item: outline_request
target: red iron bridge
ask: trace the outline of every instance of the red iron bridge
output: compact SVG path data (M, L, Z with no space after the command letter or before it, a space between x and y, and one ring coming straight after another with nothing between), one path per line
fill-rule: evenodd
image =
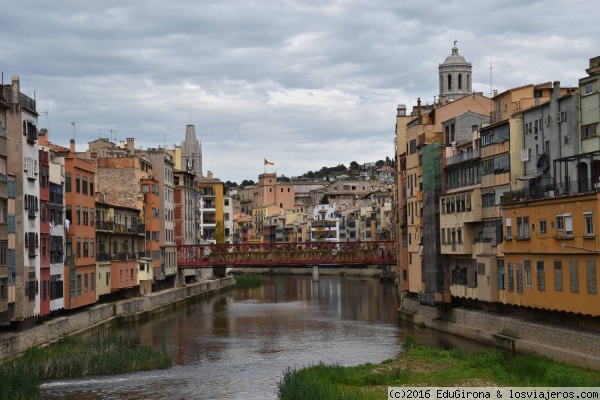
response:
M372 241L368 242L322 242L288 243L238 244L178 245L177 262L179 268L216 267L226 266L233 267L265 267L316 266L345 267L375 265L387 266L396 265L397 257L397 243L393 241Z

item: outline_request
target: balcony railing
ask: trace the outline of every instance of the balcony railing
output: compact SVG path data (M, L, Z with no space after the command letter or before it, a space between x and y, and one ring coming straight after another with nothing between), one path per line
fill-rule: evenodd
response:
M96 229L101 230L109 231L117 233L123 233L127 234L136 233L145 233L145 224L139 225L133 225L127 226L123 224L118 224L113 222L107 221L102 221L96 220L95 223Z
M480 149L474 149L474 150L458 154L454 156L447 158L446 163L447 166L467 161L481 157L480 156Z
M582 180L568 181L555 184L536 186L524 189L509 191L504 194L502 204L509 204L526 200L532 200L580 194L590 193L600 191L600 185L591 179L584 179Z

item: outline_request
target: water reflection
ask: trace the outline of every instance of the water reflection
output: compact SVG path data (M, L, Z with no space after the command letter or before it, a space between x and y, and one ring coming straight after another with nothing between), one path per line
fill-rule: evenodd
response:
M203 300L155 319L123 327L123 331L135 342L161 349L172 357L174 367L165 371L154 371L110 377L100 377L52 382L43 387L42 398L49 399L157 399L168 398L191 399L255 399L276 398L276 383L287 366L303 366L320 362L354 365L367 362L378 362L399 355L405 335L410 334L419 342L434 344L444 341L463 347L472 346L469 342L456 340L432 331L399 324L397 318L399 302L396 290L392 285L383 285L374 279L322 277L319 282L312 282L311 276L292 276L288 277L265 277L261 289L236 290Z

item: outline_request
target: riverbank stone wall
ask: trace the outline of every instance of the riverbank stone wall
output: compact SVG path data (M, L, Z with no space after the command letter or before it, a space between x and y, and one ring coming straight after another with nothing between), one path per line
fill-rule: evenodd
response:
M400 319L419 324L423 324L428 327L476 340L496 345L514 351L540 354L561 361L596 369L600 369L600 335L595 333L566 327L483 311L458 308L441 308L421 304L416 300L404 296L399 313Z
M117 318L122 318L126 320L134 320L150 312L157 313L163 312L171 307L176 307L198 296L216 292L235 285L234 277L226 277L226 278L190 284L186 286L153 293L148 296L119 301L114 303L98 304L85 309L74 312L68 315L53 318L24 331L16 333L3 333L0 337L0 360L18 355L30 348L46 344L57 340L64 336L87 330Z

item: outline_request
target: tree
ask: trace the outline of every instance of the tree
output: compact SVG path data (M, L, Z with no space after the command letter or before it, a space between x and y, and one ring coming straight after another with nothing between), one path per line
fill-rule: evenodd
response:
M385 161L383 160L378 160L375 165L378 169L379 168L385 165Z
M215 226L215 236L216 242L217 244L221 244L225 243L225 232L224 225L223 221L219 220L217 220Z
M352 161L350 164L350 170L358 170L360 169L360 165L355 161Z
M328 204L328 199L327 195L324 194L322 198L321 199L319 204Z
M251 186L255 184L256 183L252 180L243 180L241 184L242 187Z

